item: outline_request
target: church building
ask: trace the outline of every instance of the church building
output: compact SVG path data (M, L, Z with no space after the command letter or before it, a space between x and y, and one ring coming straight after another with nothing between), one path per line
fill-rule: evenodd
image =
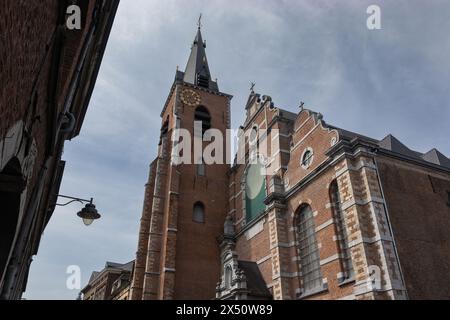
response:
M151 163L144 201L137 252L129 298L135 300L172 299L294 300L303 299L447 299L450 295L450 160L436 149L423 153L413 151L390 134L380 141L330 125L320 113L302 108L297 114L279 108L271 97L252 91L245 106L246 118L241 130L251 133L246 141L244 152L238 153L232 164L218 163L177 164L172 161L175 129L184 129L195 137L194 121L202 122L202 135L215 128L226 137L231 122L230 105L232 96L221 91L211 75L205 51L206 46L199 26L184 73L178 69L161 114L161 132L156 159ZM264 156L252 152L252 145L266 145L269 154ZM229 142L225 138L222 149L227 150Z

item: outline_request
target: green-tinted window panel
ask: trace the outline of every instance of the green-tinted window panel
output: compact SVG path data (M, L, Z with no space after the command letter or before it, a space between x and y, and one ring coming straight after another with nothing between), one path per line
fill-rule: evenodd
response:
M264 203L264 200L266 196L266 187L264 171L264 167L258 164L250 166L247 172L246 179L246 218L247 222L252 220L257 217L265 211L266 207Z

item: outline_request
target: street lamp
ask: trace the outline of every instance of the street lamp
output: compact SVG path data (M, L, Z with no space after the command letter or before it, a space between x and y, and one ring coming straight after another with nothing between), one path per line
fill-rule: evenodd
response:
M58 197L59 197L71 200L70 201L66 203L62 204L55 204L58 206L66 206L74 202L79 202L83 204L87 203L83 209L77 213L77 216L81 218L86 226L90 226L93 222L101 217L93 203L93 197L89 200L82 199L63 195L58 195Z

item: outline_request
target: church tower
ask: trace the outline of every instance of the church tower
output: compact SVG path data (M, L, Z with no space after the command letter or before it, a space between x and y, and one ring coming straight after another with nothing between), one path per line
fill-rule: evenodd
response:
M214 299L217 281L220 277L220 253L217 239L223 232L223 226L228 210L228 182L227 173L229 168L224 158L222 164L205 165L203 159L194 159L194 132L199 138L199 130L194 130L194 122L201 123L200 137L209 129L218 129L224 137L230 126L230 106L231 96L220 91L217 82L212 79L205 51L206 45L202 38L200 22L187 65L184 72L177 70L169 95L161 113L162 123L157 157L150 166L149 178L146 188L134 274L131 286L131 300L174 299ZM174 135L177 129L185 129L192 138L190 142L191 148L181 152L191 152L192 162L180 164L173 159L178 157ZM200 146L204 148L211 142L200 142ZM223 140L223 150L227 150L225 139Z

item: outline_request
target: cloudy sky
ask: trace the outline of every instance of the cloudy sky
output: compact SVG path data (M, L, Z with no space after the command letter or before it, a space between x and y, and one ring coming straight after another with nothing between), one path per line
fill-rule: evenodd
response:
M156 154L160 124L159 115L173 80L177 64L184 69L195 33L198 14L203 13L203 36L207 41L207 54L213 78L217 77L221 91L234 95L232 106L233 127L237 127L244 119L244 105L249 93L250 82L256 82L256 92L272 96L276 106L297 112L300 101L305 101L307 107L322 113L329 123L379 139L391 133L414 150L425 152L435 147L450 157L450 38L450 5L447 0L344 1L318 0L276 0L271 1L229 0L204 1L194 0L122 0L119 9L88 113L80 136L66 145L64 157L67 162L61 193L85 198L94 197L103 218L87 229L75 215L81 206L58 207L43 236L38 256L34 260L25 297L29 299L75 299L78 292L66 289L66 268L71 265L81 266L83 287L93 270L101 270L106 261L127 262L134 259L144 190L149 164ZM380 5L382 13L382 30L371 30L366 27L367 7L372 4Z

